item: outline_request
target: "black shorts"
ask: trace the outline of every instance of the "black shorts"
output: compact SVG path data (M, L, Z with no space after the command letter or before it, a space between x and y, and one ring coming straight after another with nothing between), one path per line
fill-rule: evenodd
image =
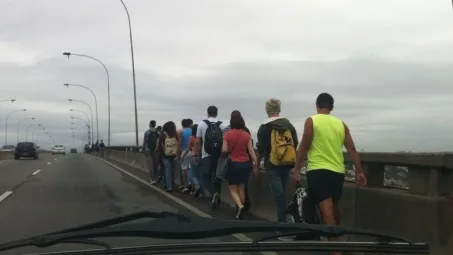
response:
M342 196L343 185L344 181L344 175L330 170L324 169L318 169L314 170L307 171L307 195L317 203L330 198L335 202L340 200Z
M249 176L252 168L253 166L251 162L250 161L244 162L233 162L229 159L228 166L228 167L226 175L227 180L229 185L237 185L244 184L248 183Z

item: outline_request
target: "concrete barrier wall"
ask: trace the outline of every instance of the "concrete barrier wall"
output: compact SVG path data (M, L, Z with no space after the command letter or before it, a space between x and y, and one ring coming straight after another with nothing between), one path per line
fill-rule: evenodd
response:
M340 208L342 219L341 226L345 227L371 230L405 237L415 241L421 241L428 242L432 248L431 254L449 254L453 249L453 200L449 198L452 194L451 183L444 180L451 180L452 166L452 155L440 154L384 154L381 158L377 153L361 155L370 186L359 190L352 182L345 182ZM261 169L259 177L251 176L249 184L249 195L252 202L251 213L264 219L275 221L277 217L275 203L271 195L265 169ZM406 179L410 186L406 189L384 188L384 174L387 164L408 167L410 171ZM142 169L148 167L145 156L141 153L128 151L108 150L107 157L123 162ZM224 183L222 193L222 200L233 206L234 204L230 198L227 187ZM294 190L294 180L290 179L287 192L288 202L292 197ZM174 181L179 184L179 171L175 170L175 176ZM300 179L305 186L305 176Z
M13 159L14 157L14 153L12 152L0 151L0 160L2 160Z

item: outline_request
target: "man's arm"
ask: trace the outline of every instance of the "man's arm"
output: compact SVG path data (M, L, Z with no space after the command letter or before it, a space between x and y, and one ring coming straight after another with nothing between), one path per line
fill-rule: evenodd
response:
M156 142L155 153L155 155L158 155L159 154L160 146L159 147L160 141L160 137L159 137Z
M307 118L304 125L304 129L301 142L297 151L296 160L294 171L298 171L295 173L293 171L293 174L298 174L306 157L307 153L309 150L311 146L313 138L313 121L311 117Z
M147 130L144 134L143 142L143 146L142 148L143 152L146 152L147 146L147 138L148 132Z
M356 149L354 142L347 125L343 123L345 130L345 134L344 145L353 164L355 168L356 174L363 174L363 169L361 165L361 162L360 157Z
M267 126L266 126L262 124L259 128L257 134L257 140L256 145L257 151L256 155L257 159L257 163L260 164L266 151L268 150L268 142L269 144L267 132L268 132Z
M297 148L299 144L299 142L296 129L295 128L291 123L290 125L290 131L294 142L295 148Z
M182 149L182 141L183 133L183 129L177 132L177 158L180 159L181 159Z
M197 130L195 143L195 147L194 156L202 156L197 154L200 152L201 141L202 133L202 128L204 123L203 121L198 125Z

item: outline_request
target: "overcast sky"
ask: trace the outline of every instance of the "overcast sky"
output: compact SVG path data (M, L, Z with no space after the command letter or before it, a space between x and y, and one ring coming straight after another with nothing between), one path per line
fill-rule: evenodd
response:
M212 104L219 106L219 119L228 122L232 110L240 110L253 133L265 118L264 103L270 96L282 99L282 115L289 117L301 136L304 119L315 113L314 101L320 92L330 92L335 98L335 114L349 125L358 147L366 151L390 151L401 150L424 151L451 151L453 143L453 21L451 2L444 0L380 0L308 1L228 0L125 0L131 16L134 44L140 141L150 119L156 119L159 125L171 119L179 125L182 118L192 118L196 123L206 116L206 107ZM110 72L112 145L135 145L135 133L132 72L127 17L120 0L0 0L0 100L15 98L17 102L0 102L0 144L4 144L6 115L13 110L27 108L27 112L14 112L8 120L8 144L16 143L17 122L33 116L37 119L21 122L19 140L25 140L25 130L32 124L42 124L56 142L72 146L72 127L76 129L76 140L84 139L83 120L77 120L71 125L71 116L87 119L83 113L68 111L72 108L91 114L89 108L82 103L69 103L68 98L85 101L92 105L96 128L95 102L89 91L78 87L64 88L63 83L81 84L89 87L96 93L98 100L100 139L107 140L107 78L102 66L91 59L73 56L69 59L61 54L66 51L93 56L104 62ZM50 138L37 131L34 139L49 146ZM37 127L30 127L29 138Z

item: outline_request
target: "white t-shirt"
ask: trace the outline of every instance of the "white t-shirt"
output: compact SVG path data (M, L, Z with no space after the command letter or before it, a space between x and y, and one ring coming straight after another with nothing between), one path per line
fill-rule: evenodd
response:
M204 148L204 143L205 139L204 139L208 126L204 121L201 121L198 126L197 131L196 137L198 138L202 138L203 139L202 150L202 158L204 158L210 156L212 156L206 152ZM210 117L207 120L212 123L215 123L219 121L216 118ZM220 128L223 132L227 126L223 121L220 125Z

